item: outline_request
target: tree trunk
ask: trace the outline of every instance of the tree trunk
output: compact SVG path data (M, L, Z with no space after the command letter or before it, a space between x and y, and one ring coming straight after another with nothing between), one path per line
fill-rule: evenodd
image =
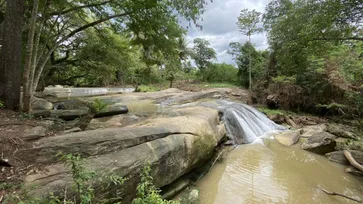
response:
M252 61L251 56L251 45L252 47L251 41L251 37L249 34L248 37L249 39L248 40L250 45L249 48L249 89L251 92L252 88L252 81L251 66L252 62L250 61Z
M32 65L33 53L34 43L34 39L36 27L36 23L38 11L38 8L39 0L34 0L33 5L31 17L29 27L28 37L27 41L26 50L25 63L23 77L23 111L29 113L30 111L31 95L32 97L31 83L30 76Z
M1 87L5 93L3 98L5 103L6 108L16 110L19 108L20 102L21 71L22 61L22 36L23 16L23 12L24 0L6 0L6 9L4 25L3 42L2 48L1 50L2 62L0 63L1 67L2 76L3 83Z

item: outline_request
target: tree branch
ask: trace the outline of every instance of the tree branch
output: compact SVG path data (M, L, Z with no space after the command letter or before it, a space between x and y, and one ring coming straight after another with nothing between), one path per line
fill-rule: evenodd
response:
M353 157L349 151L345 150L343 152L345 156L352 166L353 166L363 172L363 166L358 163Z
M62 43L73 36L82 31L90 27L92 27L99 24L109 20L115 18L126 16L132 14L130 13L134 13L131 11L120 14L117 14L106 17L80 27L72 31L68 34L55 43L44 56L44 58L38 62L37 70L35 80L34 78L33 86L34 90L35 90L39 81L41 74L43 71L44 67L49 59L50 56L52 52L54 52L57 47Z
M346 195L334 192L331 192L319 187L318 188L320 189L325 193L329 195L344 197L344 198L355 201L359 203L363 203L362 202L360 198L355 198L347 196Z
M91 4L75 7L73 7L69 9L61 11L58 11L54 12L48 14L52 16L57 15L62 15L78 10L86 8L88 8L100 6L110 3L115 0L109 0L104 2Z

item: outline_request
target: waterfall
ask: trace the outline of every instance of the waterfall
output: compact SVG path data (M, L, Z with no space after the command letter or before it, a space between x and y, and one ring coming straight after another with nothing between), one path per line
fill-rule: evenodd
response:
M236 103L224 100L218 100L214 106L217 105L219 110L222 114L222 119L225 125L227 131L227 135L229 139L233 140L234 144L244 144L251 143L261 136L268 132L275 130L285 130L286 128L282 126L275 123L266 117L265 115L254 108L245 104ZM209 104L204 104L210 107L214 105Z

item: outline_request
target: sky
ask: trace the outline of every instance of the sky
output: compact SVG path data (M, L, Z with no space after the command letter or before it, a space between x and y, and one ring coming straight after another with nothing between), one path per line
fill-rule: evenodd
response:
M201 17L202 21L200 23L203 27L202 31L194 26L188 29L187 41L190 42L189 46L193 46L193 38L203 38L209 41L212 47L216 50L218 63L222 63L235 64L232 59L232 58L227 52L230 42L238 42L243 43L247 41L247 37L239 32L236 22L241 10L245 8L250 10L254 9L262 13L263 13L266 6L271 0L214 0L208 4L205 12ZM252 42L257 49L264 49L268 48L266 34L262 33L252 36Z

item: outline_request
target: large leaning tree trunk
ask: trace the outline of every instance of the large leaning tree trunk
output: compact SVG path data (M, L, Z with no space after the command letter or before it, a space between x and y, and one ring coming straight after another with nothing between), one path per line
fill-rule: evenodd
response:
M2 95L2 100L4 100L6 108L15 110L20 107L20 89L21 85L22 47L22 34L23 16L23 12L24 0L6 0L6 8L4 24L3 36L1 52L0 73L0 87Z

